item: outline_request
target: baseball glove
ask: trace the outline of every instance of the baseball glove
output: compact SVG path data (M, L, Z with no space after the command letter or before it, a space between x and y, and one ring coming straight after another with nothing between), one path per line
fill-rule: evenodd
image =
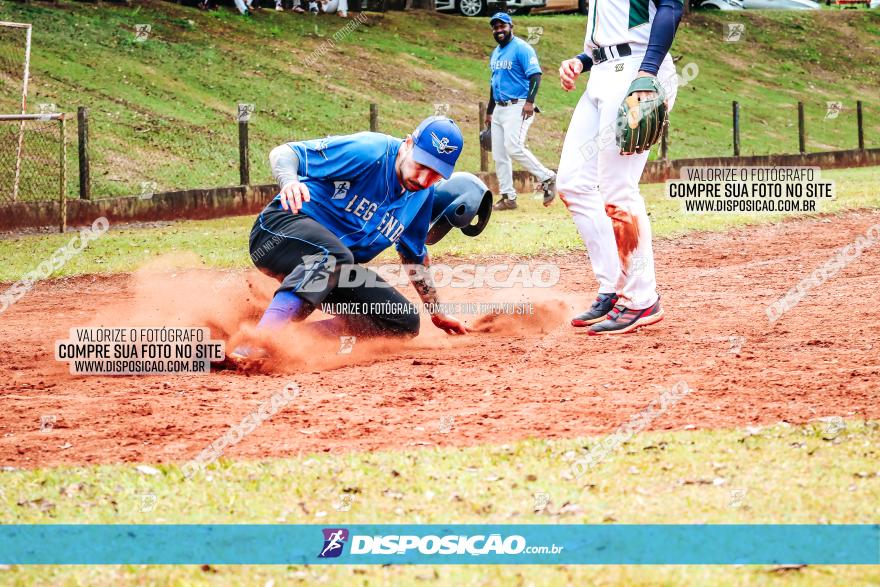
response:
M616 140L620 153L626 155L645 152L660 139L664 127L668 121L665 92L656 77L639 77L634 80L628 89L626 97L618 109ZM643 91L656 92L656 98L640 101L632 94Z
M491 128L487 128L479 133L480 144L483 149L487 151L492 151Z

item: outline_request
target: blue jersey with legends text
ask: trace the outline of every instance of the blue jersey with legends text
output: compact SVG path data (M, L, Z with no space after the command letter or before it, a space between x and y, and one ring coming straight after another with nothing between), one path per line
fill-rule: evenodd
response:
M336 235L351 251L357 263L367 262L393 244L407 259L422 261L426 253L425 241L430 224L434 187L415 192L406 191L398 181L394 163L403 140L379 133L362 132L352 135L336 136L287 144L299 159L299 180L308 187L311 199L303 204L302 211ZM281 207L277 196L272 206Z
M493 95L495 101L508 101L514 99L524 99L528 96L529 86L528 78L536 73L542 73L534 47L514 35L505 46L497 46L493 51L490 58L491 84Z

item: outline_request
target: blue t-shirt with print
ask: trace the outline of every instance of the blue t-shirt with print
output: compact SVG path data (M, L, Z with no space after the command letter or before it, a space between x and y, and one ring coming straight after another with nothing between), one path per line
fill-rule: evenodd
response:
M409 260L422 261L426 253L425 242L430 224L434 186L415 192L404 190L397 177L394 163L403 140L379 133L362 132L356 134L288 143L299 160L299 180L308 187L311 199L303 204L302 211L336 235L352 252L356 263L367 262L392 245ZM278 196L272 204L280 207Z
M529 86L528 78L536 73L541 73L537 55L533 47L523 40L513 35L511 39L505 46L498 45L493 51L490 58L491 84L494 100L499 101L508 101L514 99L524 99L528 96Z

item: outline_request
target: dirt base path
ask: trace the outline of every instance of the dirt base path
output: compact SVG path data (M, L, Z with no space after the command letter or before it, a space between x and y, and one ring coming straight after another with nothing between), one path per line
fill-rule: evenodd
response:
M805 421L828 416L879 418L880 406L880 242L834 277L814 289L792 310L771 326L764 309L880 220L880 212L864 212L660 241L655 248L666 319L661 324L621 337L591 337L566 325L569 317L590 303L595 282L583 254L567 254L552 258L561 268L561 282L552 289L472 291L450 288L445 299L476 302L533 302L536 314L528 320L513 317L491 320L462 316L490 331L459 338L446 337L424 320L421 336L407 343L356 343L352 355L338 355L335 342L323 346L301 336L282 341L288 353L272 374L219 371L206 376L80 377L68 375L66 364L54 361L54 342L75 326L213 326L218 333L233 333L267 301L273 283L253 272L176 272L156 267L131 275L63 279L41 284L0 316L3 345L0 349L0 464L28 468L66 463L153 462L181 461L191 458L292 380L299 384L303 395L226 452L227 457L256 459L328 451L354 451L507 442L528 437L555 438L609 432L658 399L660 391L684 380L693 392L652 423L653 429L712 428ZM40 431L43 415L56 416L53 429ZM442 417L455 417L450 431L439 432ZM486 257L481 262L510 262L510 258Z

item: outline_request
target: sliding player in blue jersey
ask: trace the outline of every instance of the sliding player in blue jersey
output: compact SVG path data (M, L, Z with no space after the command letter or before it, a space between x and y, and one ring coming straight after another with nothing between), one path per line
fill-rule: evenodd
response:
M455 226L474 237L484 228L491 210L491 193L475 175L452 172L463 147L462 133L452 120L440 116L425 119L406 140L371 132L284 144L272 150L269 161L281 191L256 220L250 236L250 255L259 269L282 282L257 327L262 330L276 329L291 322L302 321L321 305L380 309L376 312L343 314L310 325L325 335L416 336L420 328L419 309L377 274L356 281L358 285L339 285L341 271L371 271L360 266L394 244L409 277L426 308L438 308L437 292L427 269L430 263L426 245L435 243ZM467 334L467 328L456 318L434 310L431 316L434 325L450 334ZM231 354L234 359L255 358L256 349L242 345Z

